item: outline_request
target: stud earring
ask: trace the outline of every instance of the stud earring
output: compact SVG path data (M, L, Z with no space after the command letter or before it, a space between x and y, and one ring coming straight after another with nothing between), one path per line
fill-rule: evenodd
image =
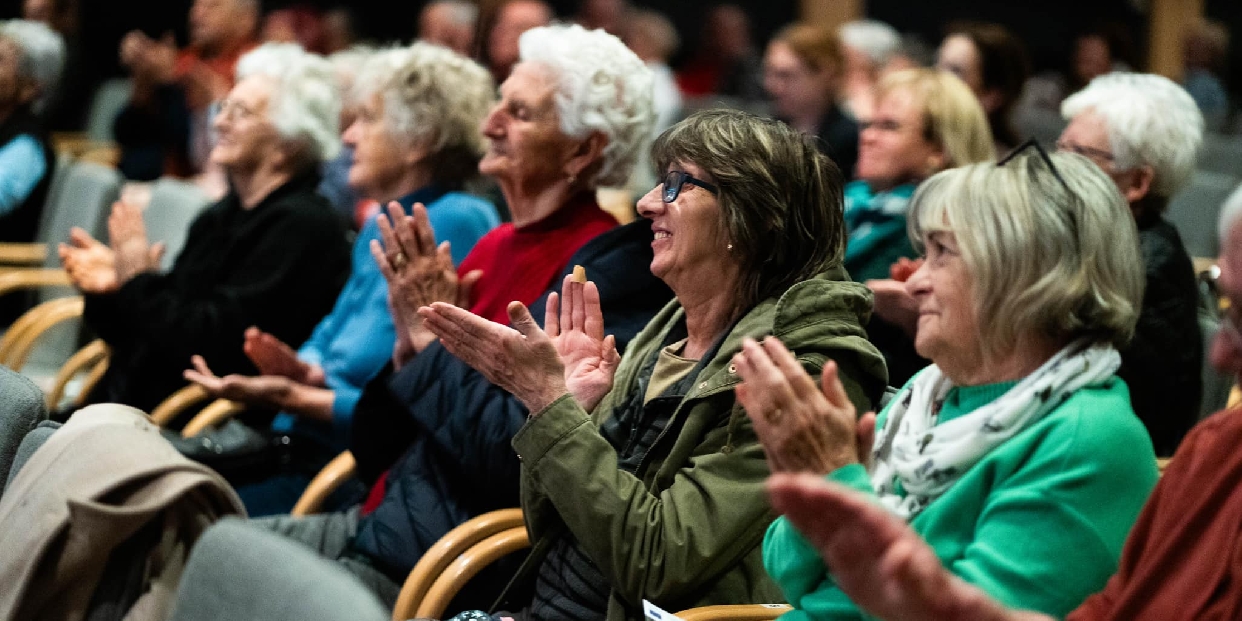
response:
M726 249L731 252L733 249L733 245L732 243L728 243Z

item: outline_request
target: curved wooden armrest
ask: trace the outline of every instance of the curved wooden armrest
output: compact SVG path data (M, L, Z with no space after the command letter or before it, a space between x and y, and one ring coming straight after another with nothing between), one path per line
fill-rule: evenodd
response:
M530 543L525 526L509 529L489 537L474 545L455 559L433 583L417 609L414 618L439 619L453 597L480 571L488 565L513 552L529 547Z
M719 605L699 607L680 612L675 615L684 621L771 621L793 608L786 604L750 604L748 605Z
M86 400L102 379L109 367L110 363L110 358L106 356L95 364L83 382L80 390L73 402L74 408L81 408L86 404Z
M225 399L217 399L196 415L183 429L181 434L183 438L190 438L208 429L215 427L232 418L246 409L246 404Z
M1195 275L1200 274L1205 271L1207 271L1216 264L1216 258L1212 257L1192 257L1192 263Z
M356 460L350 451L344 451L328 463L312 480L291 511L292 516L304 516L313 514L318 512L329 495L338 488L341 484L356 472Z
M1227 402L1226 409L1232 409L1242 405L1242 390L1235 384L1231 389Z
M0 264L27 266L41 266L48 256L48 245L41 243L0 243Z
M495 534L519 527L525 528L520 507L489 512L471 519L451 530L426 551L412 570L404 583L393 612L393 621L405 621L413 617L434 582L452 562L472 546Z
M150 414L152 420L157 426L165 427L178 417L185 410L206 400L210 395L203 387L197 384L191 384L175 392L158 405Z
M68 275L63 269L55 268L35 268L31 269L11 270L0 272L0 296L17 290L59 286L66 287L72 287L72 282Z
M56 374L53 385L46 398L49 411L57 408L64 396L65 390L69 381L88 367L96 366L101 363L105 364L110 351L105 342L100 339L96 339L74 353ZM85 388L80 394L84 396L86 392Z
M64 321L82 316L84 305L83 297L71 297L51 300L40 304L22 315L0 341L0 362L14 370L20 370L40 337L52 327Z

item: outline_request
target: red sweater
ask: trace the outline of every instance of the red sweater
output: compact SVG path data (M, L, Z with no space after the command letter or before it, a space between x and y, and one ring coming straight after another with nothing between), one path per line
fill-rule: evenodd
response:
M1103 591L1093 596L1067 617L1067 621L1221 621L1242 619L1242 471L1242 409L1221 412L1199 424L1185 438L1136 522L1123 550L1118 572L1109 580Z
M618 222L597 204L592 193L583 193L546 218L519 229L508 223L496 228L478 241L459 267L459 274L465 274L475 269L483 269L483 275L473 288L470 310L480 316L505 325L509 324L506 308L510 302L516 300L528 305L538 299L564 271L571 256L590 239L616 226Z

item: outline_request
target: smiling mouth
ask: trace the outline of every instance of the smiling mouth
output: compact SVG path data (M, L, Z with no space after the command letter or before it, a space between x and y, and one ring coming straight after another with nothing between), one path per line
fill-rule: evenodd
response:
M669 238L673 235L669 232L663 231L658 231L654 233L654 239L657 240Z

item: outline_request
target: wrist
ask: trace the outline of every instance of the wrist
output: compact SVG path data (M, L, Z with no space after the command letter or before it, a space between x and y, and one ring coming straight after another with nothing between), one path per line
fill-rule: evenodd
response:
M331 420L333 415L333 407L335 399L335 392L329 389L311 386L303 384L291 383L289 390L281 397L279 406L282 410L317 420Z
M559 399L568 394L569 390L563 386L551 386L520 398L529 411L529 415L532 419L537 416Z

